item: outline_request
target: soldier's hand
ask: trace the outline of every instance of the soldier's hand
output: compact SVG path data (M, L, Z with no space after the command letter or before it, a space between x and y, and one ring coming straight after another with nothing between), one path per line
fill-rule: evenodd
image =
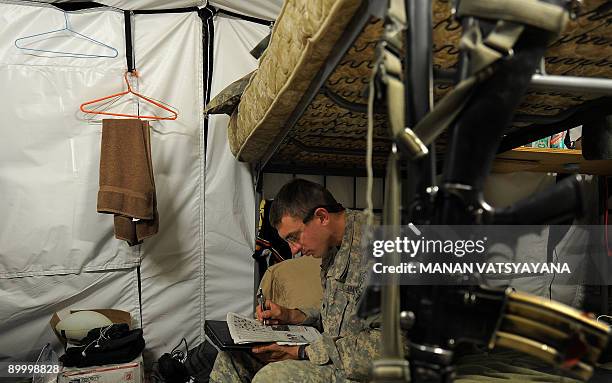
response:
M300 323L304 320L305 316L300 310L294 309L289 309L279 305L269 300L266 300L265 305L266 310L262 311L258 305L256 308L256 315L258 320L262 322L265 320L265 324L269 325L284 324L296 324Z
M269 363L279 361L291 359L298 360L298 352L299 346L281 346L275 343L273 343L268 345L253 347L252 352L256 358L265 363Z

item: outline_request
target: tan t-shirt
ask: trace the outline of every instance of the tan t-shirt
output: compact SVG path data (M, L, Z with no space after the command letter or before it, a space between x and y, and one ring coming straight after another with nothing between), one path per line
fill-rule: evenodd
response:
M321 259L317 259L309 256L306 256L284 261L270 267L265 273L262 279L260 286L265 297L275 303L287 308L298 308L302 307L319 309L321 304L323 294L320 275L321 269Z

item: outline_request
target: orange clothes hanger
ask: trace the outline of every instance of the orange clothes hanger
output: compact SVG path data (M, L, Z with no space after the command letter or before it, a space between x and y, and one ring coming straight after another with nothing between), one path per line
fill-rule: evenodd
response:
M127 90L122 92L111 95L86 102L80 105L80 110L85 113L125 117L129 117L142 119L163 120L176 120L178 116L178 113L170 107L163 104L148 97L133 91L127 77L129 73L137 77L137 73L125 72L124 78L127 85ZM116 113L84 108L89 105L90 105L114 98L118 98L127 94L132 94L137 97L162 109L171 113L171 116L138 115L130 114Z

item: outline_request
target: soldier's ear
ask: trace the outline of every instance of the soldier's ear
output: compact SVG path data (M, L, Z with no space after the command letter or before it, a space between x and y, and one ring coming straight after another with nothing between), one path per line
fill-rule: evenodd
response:
M323 225L327 225L329 222L329 215L330 213L324 208L317 208L315 211L314 215L314 219L318 221Z

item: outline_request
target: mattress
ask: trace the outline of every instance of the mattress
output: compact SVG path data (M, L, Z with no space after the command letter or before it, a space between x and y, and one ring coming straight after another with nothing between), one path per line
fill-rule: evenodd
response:
M363 107L367 104L367 87L373 64L376 45L382 34L382 21L372 18L293 127L285 134L285 125L313 79L325 63L344 30L359 8L361 0L295 0L286 2L273 30L269 46L260 60L259 67L246 88L239 104L231 116L228 132L231 151L239 160L255 163L265 160L264 155L282 141L267 164L269 168L288 169L296 167L318 169L348 169L363 168L365 164L367 117L365 113L346 109L338 99ZM546 74L612 78L612 24L607 21L612 14L611 2L603 0L586 1L581 11L557 40L551 43L545 55ZM434 69L451 70L456 67L459 54L458 45L462 27L451 16L451 0L433 0L433 49ZM554 116L598 96L580 93L529 91L516 113L531 116ZM390 143L384 114L376 114L374 134L374 166L378 169L384 168ZM435 85L434 94L436 100L443 96L451 85Z

